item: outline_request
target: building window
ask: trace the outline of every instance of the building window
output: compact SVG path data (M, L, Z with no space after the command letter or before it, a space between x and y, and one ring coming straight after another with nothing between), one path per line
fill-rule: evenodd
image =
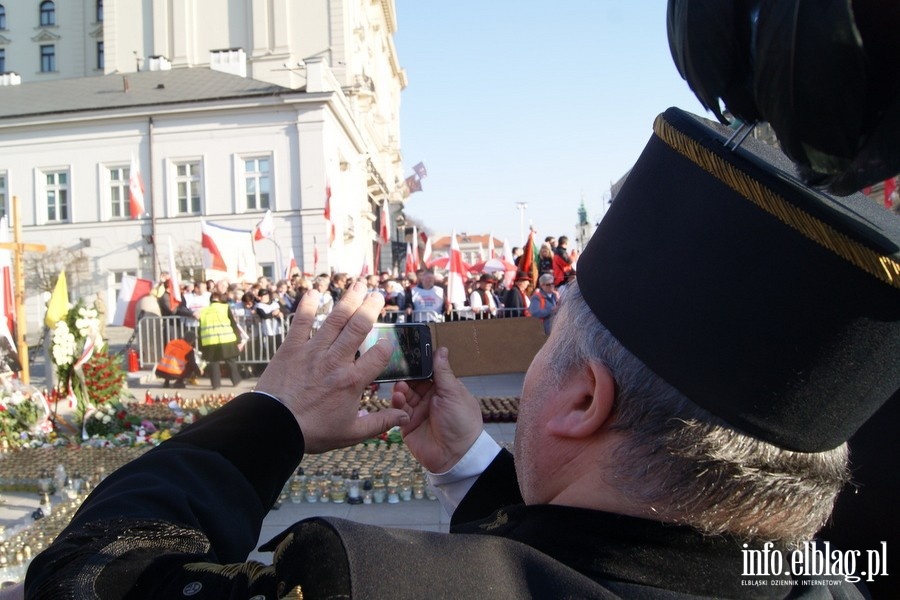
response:
M109 178L110 216L114 219L126 218L130 216L129 205L129 189L130 169L126 167L113 167L108 170Z
M243 173L247 210L264 210L270 208L271 166L271 161L269 157L243 158Z
M67 171L54 171L45 173L45 188L47 211L47 222L67 222L69 218L68 211L68 194L69 190L68 181L68 175Z
M177 214L199 214L201 211L200 182L200 162L176 163L176 191L178 206Z
M7 195L7 176L5 172L0 172L0 218L4 217L8 215L7 204L8 200Z
M96 5L96 22L103 22L103 0L97 0Z
M277 278L275 272L275 266L271 263L262 263L259 265L263 276L267 278L271 281L275 281L280 278Z
M0 49L0 73L6 73L5 54L5 49L1 48Z
M104 69L105 65L104 48L104 41L97 41L97 69Z
M5 30L6 28L6 10L4 5L0 5L0 30Z
M56 26L55 13L55 3L49 0L46 0L40 4L40 26Z
M55 45L40 45L41 59L41 72L56 72L55 57Z

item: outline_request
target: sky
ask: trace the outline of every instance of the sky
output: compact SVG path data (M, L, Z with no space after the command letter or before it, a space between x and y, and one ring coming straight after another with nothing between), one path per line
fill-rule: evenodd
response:
M678 73L671 58L666 33L666 0L453 0L396 0L398 28L394 38L400 65L407 73L408 85L400 97L401 146L405 176L413 175L412 167L421 161L428 170L420 191L410 195L403 211L433 235L490 233L516 247L532 225L541 238L566 235L574 242L578 208L583 198L590 222L598 223L607 208L611 184L622 177L634 163L650 137L654 118L672 105L710 118ZM522 212L516 205L521 201L528 205Z

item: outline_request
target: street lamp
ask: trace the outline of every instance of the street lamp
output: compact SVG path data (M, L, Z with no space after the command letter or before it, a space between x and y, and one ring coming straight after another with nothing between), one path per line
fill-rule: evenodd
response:
M527 203L523 202L517 202L516 205L520 213L520 247L524 247L525 242L524 225L524 213L527 208Z

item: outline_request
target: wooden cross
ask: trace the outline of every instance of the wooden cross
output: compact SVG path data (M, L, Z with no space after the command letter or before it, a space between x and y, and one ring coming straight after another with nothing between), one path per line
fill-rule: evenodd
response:
M28 349L25 339L25 335L27 327L25 311L25 280L23 259L25 251L38 252L46 252L46 246L42 244L29 244L21 242L22 230L19 214L19 197L12 196L11 212L13 227L13 242L0 242L0 249L10 250L13 256L14 283L15 295L14 299L16 315L16 344L22 369L20 377L25 385L30 384Z

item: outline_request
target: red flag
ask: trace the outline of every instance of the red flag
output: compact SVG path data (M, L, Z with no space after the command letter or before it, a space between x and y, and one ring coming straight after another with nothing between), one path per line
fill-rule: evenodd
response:
M324 211L324 217L326 224L326 229L328 232L328 243L329 247L334 243L335 237L335 227L331 219L331 209L330 205L331 195L331 189L330 182L326 181L326 195Z
M271 210L267 210L264 216L255 227L253 237L256 242L266 238L271 239L273 238L274 230L274 222Z
M150 280L137 278L133 276L123 275L122 278L113 321L113 325L123 326L131 328L135 327L137 320L137 306L140 299L150 294L153 282Z
M889 179L884 182L884 200L883 200L885 208L892 208L893 204L893 195L897 188L897 181L896 177Z
M389 226L390 220L388 206L388 201L385 199L383 203L379 220L380 220L379 231L379 239L382 244L387 244L390 240L390 230Z
M560 255L554 252L552 260L552 265L554 280L554 285L558 286L565 280L568 273L572 270L572 266L565 261Z
M138 161L132 153L129 174L129 201L130 217L133 219L141 218L145 213L144 198L144 187L139 168Z
M537 286L538 273L539 269L539 252L535 242L535 231L531 229L523 251L523 255L520 259L519 266L519 270L525 272L527 276L531 279L534 286Z

